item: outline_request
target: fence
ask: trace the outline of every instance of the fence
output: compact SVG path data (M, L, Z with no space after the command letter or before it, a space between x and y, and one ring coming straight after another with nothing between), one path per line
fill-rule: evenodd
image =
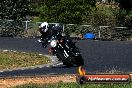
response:
M65 32L68 32L66 31L73 33L80 34L84 34L90 32L94 33L96 35L96 39L107 40L131 40L132 34L132 29L129 27L118 27L104 26L99 26L85 25L78 25L70 24L66 24L64 28ZM71 33L66 33L69 34ZM71 30L73 31L70 31Z
M102 26L96 26L96 27L92 25L85 25L69 24L64 24L63 26L64 34L67 35L74 37L78 37L78 35L82 35L88 32L91 32L95 34L96 35L96 39L109 40L127 40L131 39L132 35L132 29L129 27L118 27ZM18 36L22 36L26 34L30 31L33 31L34 35L32 36L36 36L35 33L35 32L39 32L35 29L38 29L38 26L43 22L36 22L26 21L18 22L20 21L6 20L0 20L0 36L11 36L13 37ZM51 24L57 24L55 23L48 23Z

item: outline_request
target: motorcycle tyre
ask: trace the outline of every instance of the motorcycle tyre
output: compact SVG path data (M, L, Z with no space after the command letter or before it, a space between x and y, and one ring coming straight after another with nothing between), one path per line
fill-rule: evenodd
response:
M84 61L81 55L77 56L76 56L74 60L75 64L78 66L83 66L84 65Z

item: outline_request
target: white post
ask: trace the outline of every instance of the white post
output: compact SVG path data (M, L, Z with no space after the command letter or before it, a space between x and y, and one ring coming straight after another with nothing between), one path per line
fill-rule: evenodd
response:
M30 21L24 21L26 22L25 25L25 29L27 32L28 28L28 22Z
M26 20L26 24L25 29L26 31L28 29L28 25Z
M63 29L62 36L65 36L64 31L64 23L63 25Z
M99 40L101 37L101 26L99 26L98 34Z

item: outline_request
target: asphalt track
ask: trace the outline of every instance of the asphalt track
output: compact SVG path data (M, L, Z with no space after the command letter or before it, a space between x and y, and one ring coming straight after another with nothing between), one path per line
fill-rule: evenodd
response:
M124 73L131 73L132 71L132 41L103 41L85 40L78 40L80 41L76 41L77 48L78 46L80 50L82 55L85 62L84 68L86 69L87 73L92 73L105 72L114 71ZM42 48L41 44L38 43L36 38L16 38L0 37L0 49L3 50L7 49L8 50L14 50L26 52L37 52L43 54L49 54L48 52L48 48L44 49L45 48ZM77 67L75 67L67 68L61 65L59 66L53 66L37 68L32 69L18 70L8 71L0 72L0 76L21 76L38 75L57 74L76 74L77 70Z

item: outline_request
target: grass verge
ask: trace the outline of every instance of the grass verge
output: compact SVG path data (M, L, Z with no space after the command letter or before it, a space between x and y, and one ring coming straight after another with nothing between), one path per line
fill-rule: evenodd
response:
M92 84L94 83L90 84L92 83L80 85L76 83L68 83L58 82L60 83L52 84L27 84L14 87L12 88L131 88L132 87L132 83L122 84L115 84L111 83L107 84L109 83L105 84Z
M0 70L7 69L11 69L23 67L33 66L37 65L46 64L50 62L50 59L47 57L43 55L39 55L38 53L30 53L20 52L6 51L0 51Z

